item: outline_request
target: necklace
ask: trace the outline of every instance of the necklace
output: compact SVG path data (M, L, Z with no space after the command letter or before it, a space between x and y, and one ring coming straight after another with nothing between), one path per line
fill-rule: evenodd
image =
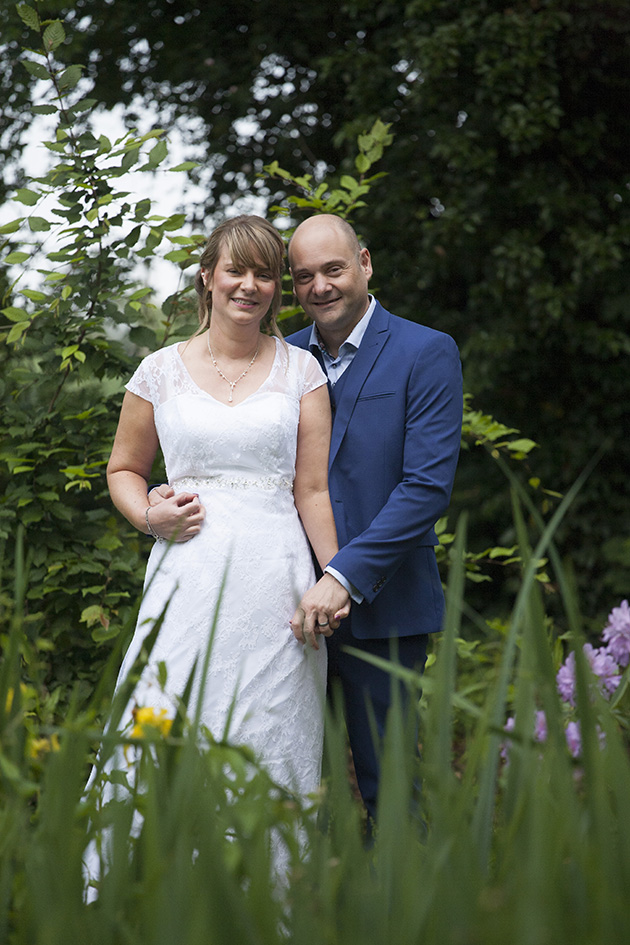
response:
M247 367L239 376L239 377L232 381L221 371L213 354L208 333L207 336L207 345L212 362L218 374L228 383L230 390L228 401L229 403L233 403L233 396L234 388L241 379L245 377L254 363L258 354L259 348L259 344L257 347L252 358Z

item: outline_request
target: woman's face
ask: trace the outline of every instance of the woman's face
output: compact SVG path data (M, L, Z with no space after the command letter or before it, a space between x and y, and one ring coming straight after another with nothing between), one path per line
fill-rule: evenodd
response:
M262 263L255 268L251 268L240 266L233 262L228 251L224 247L212 274L207 270L201 270L204 283L212 295L212 318L228 319L238 324L247 324L253 321L260 323L269 310L273 300L277 284L273 275Z

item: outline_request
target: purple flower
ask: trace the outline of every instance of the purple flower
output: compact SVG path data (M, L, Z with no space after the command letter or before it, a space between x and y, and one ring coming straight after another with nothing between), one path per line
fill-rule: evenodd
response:
M607 697L615 691L619 684L621 677L619 673L619 668L613 657L607 649L603 647L596 649L586 643L584 649L593 672L600 680L600 690Z
M568 723L565 734L568 747L573 758L578 758L581 753L581 731L579 722L572 721ZM600 749L606 748L606 736L604 731L597 724L596 729L598 737Z
M509 759L508 757L509 753L510 740L508 739L502 743L500 754L503 761L507 763ZM515 718L511 715L507 720L504 726L504 730L509 733L513 731L515 726Z
M556 676L557 688L561 698L572 706L575 706L575 655L572 650L560 668Z
M627 666L630 661L630 607L627 600L623 600L619 607L613 608L608 618L608 622L603 631L602 638L608 645L608 649L612 657L617 661L620 666Z
M578 758L581 752L581 736L579 722L572 721L568 723L566 730L566 740L572 757Z
M547 735L547 726L546 717L544 711L538 710L536 714L534 737L538 743L546 741Z
M593 673L598 677L600 690L604 696L609 697L618 687L621 677L619 673L619 668L609 651L603 647L595 649L591 644L584 644L583 650ZM559 670L556 676L557 687L561 698L572 706L575 706L575 654L571 652Z
M535 741L540 743L546 741L547 735L547 726L546 717L544 711L538 710L535 715L534 736ZM500 752L502 760L508 763L509 759L509 750L511 741L508 737L503 743ZM515 725L515 717L509 716L504 726L505 733L510 733L514 731Z

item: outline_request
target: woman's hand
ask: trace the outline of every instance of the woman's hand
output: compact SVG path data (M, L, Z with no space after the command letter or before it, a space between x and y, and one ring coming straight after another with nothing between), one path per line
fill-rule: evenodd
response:
M341 620L349 615L351 604L350 596L341 583L331 574L325 573L313 588L307 591L290 621L291 628L297 640L304 644L308 643L315 650L319 650L318 635L331 636L339 626Z
M197 494L185 493L174 494L172 488L165 486L161 486L150 492L148 497L149 507L148 515L151 527L156 535L163 539L181 543L188 541L199 533L205 517L205 509L201 503Z

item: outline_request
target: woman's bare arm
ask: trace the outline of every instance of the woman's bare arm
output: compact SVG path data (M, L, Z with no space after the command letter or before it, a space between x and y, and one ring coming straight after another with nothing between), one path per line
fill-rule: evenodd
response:
M124 398L115 439L107 469L107 479L112 500L121 513L140 531L147 534L146 511L149 505L147 490L148 479L158 448L158 439L154 421L153 408L149 401L127 391ZM191 493L184 493L166 499L150 512L150 521L153 532L166 540L187 541L199 532L205 513L197 496Z

